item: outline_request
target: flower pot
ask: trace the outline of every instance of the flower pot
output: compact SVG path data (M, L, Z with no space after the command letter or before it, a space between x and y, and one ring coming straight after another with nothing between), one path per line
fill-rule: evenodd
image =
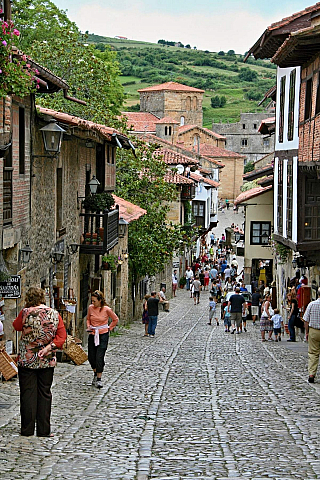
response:
M110 268L110 267L109 263L105 262L103 262L102 265L102 269L105 270L109 270Z

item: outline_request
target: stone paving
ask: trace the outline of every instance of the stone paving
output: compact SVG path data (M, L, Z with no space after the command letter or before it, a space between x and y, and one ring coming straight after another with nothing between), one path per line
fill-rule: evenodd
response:
M247 334L235 335L225 333L223 325L208 326L208 292L202 292L199 306L194 306L186 290L178 290L176 299L171 300L170 313L161 312L155 338L143 338L143 325L139 322L111 339L107 354L103 389L99 391L91 386L92 375L88 364L77 367L67 363L57 365L53 390L52 429L55 435L53 439L19 436L18 389L16 380L0 384L0 477L9 480L81 479L136 480L226 480L298 479L305 480L320 479L320 383L307 384L307 359L304 354L287 348L286 337L282 343L261 342L258 329L249 322Z

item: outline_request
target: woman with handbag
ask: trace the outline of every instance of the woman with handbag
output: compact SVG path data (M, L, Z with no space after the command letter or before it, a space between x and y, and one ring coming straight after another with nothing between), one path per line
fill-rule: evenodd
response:
M89 332L88 345L88 359L94 374L92 385L102 389L103 386L101 378L105 363L104 361L105 353L107 349L109 338L109 334L115 327L119 321L118 317L106 303L103 293L97 290L92 293L91 298L92 304L88 307L87 322L87 331ZM112 320L109 326L109 317Z
M272 323L271 318L274 312L271 306L271 295L267 294L264 301L262 305L262 312L260 320L260 329L261 333L262 341L263 342L267 341L265 337L265 333L268 332L268 341L272 341L273 325L273 321Z
M37 287L30 287L26 295L25 306L13 323L14 330L22 332L19 344L18 369L20 392L21 435L26 436L34 435L35 423L37 427L37 437L48 437L53 436L50 431L51 400L52 401L51 387L53 379L54 368L56 364L55 349L61 348L66 339L66 331L61 317L55 310L45 305L45 292Z

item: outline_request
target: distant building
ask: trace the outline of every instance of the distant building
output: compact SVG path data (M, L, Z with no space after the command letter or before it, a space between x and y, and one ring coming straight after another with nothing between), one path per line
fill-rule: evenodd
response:
M127 40L128 38L124 36L115 36L114 38L123 40Z
M274 136L263 135L258 131L261 123L265 119L270 117L270 112L266 113L242 113L239 122L230 124L214 123L212 125L212 130L226 137L226 148L235 152L246 156L246 162L252 162L254 163L270 153L274 151Z

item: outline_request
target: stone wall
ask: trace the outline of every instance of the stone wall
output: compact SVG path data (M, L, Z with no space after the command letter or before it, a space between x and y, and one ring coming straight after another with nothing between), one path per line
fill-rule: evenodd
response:
M223 139L216 138L211 135L203 130L199 128L195 127L195 128L179 133L178 141L183 143L183 147L188 148L193 148L197 153L197 142L194 137L199 138L199 144L205 144L210 145L221 148L225 148L225 140Z
M218 189L220 199L228 198L232 203L237 196L241 193L240 188L243 183L243 177L244 159L241 157L223 157L219 158L215 157L215 160L220 160L225 166L219 170L219 179L220 185ZM203 168L210 169L212 170L212 163L208 160L201 156L201 164Z
M246 162L254 162L262 158L269 153L274 152L274 136L268 138L264 135L261 135L258 131L261 121L272 116L270 113L242 113L241 115L240 122L230 124L214 123L212 125L212 130L225 136L227 139L225 148L234 152L245 155L247 159ZM244 144L246 140L247 145Z

